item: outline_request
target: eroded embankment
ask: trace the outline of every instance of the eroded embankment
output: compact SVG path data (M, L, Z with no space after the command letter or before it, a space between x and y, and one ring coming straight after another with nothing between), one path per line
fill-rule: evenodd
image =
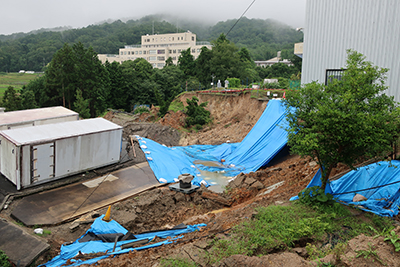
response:
M208 102L207 108L211 113L213 120L212 124L205 126L199 133L190 133L181 135L180 145L205 144L220 144L229 140L231 142L240 142L252 128L263 112L268 102L251 98L250 93L238 95L226 95L208 94L196 93L187 93L182 95L179 99L186 105L186 99L191 99L194 95L198 98L200 103Z

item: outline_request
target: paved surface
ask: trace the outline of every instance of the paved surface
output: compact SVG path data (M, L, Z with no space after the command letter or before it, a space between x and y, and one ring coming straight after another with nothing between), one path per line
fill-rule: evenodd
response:
M18 192L15 185L7 179L7 178L0 174L0 206L4 199L8 194L16 193Z
M11 261L17 266L27 266L38 256L44 251L48 249L49 245L38 238L25 232L18 226L12 223L0 220L0 250L4 251Z
M12 211L13 216L28 226L39 225L52 225L61 223L91 211L98 209L127 198L146 190L160 185L146 161L133 166L113 172L107 175L88 181L73 184L47 191L24 197Z

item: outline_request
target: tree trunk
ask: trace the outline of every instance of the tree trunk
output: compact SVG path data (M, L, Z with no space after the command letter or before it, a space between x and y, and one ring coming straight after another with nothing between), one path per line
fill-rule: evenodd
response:
M329 166L325 171L323 170L322 169L321 176L321 183L322 181L321 190L322 188L325 192L325 190L329 177L334 165L333 164Z

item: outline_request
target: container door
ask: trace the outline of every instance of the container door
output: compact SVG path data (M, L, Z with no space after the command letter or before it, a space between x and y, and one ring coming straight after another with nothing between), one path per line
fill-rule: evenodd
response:
M54 143L47 143L43 144L31 146L31 183L33 183L44 180L50 179L54 177L55 170L54 159Z

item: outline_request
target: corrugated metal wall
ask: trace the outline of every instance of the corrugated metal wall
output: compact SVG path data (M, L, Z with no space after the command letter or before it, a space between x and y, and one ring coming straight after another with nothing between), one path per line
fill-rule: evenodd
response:
M306 24L304 30L304 46L302 72L302 83L307 83L314 81L325 82L325 69L339 69L346 66L346 49L353 49L365 55L367 60L380 67L389 68L387 83L389 87L387 94L395 96L395 101L400 101L400 0L336 0L330 1L308 0L306 10Z

